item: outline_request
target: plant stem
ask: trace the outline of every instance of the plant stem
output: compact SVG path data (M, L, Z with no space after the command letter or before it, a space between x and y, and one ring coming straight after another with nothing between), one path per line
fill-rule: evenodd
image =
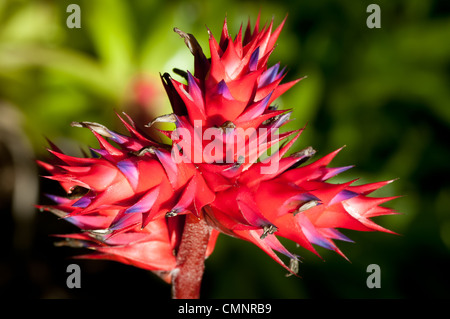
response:
M204 270L204 265L205 255L209 240L211 229L207 224L203 216L198 218L192 214L187 214L185 224L177 256L177 271L173 273L172 286L172 298L177 299L198 299L200 295L200 288Z

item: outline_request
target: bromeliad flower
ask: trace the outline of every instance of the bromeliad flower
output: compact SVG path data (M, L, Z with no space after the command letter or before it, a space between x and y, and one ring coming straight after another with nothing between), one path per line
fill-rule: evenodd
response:
M63 154L54 144L50 152L55 156L51 164L39 162L51 175L47 177L59 181L67 193L67 197L50 196L57 205L40 207L66 219L80 228L83 233L64 235L67 244L91 248L97 253L83 257L110 259L150 270L173 284L173 298L198 298L205 259L212 253L218 233L222 233L252 242L293 274L298 271L298 255L286 250L277 237L286 238L317 254L316 245L332 250L345 257L336 245L335 240L350 241L338 229L392 232L372 222L371 217L395 213L390 209L380 205L395 197L376 198L367 196L390 181L355 186L353 181L340 184L328 183L329 179L351 167L329 168L329 164L340 149L308 165L304 165L316 152L311 146L289 156L284 156L301 134L302 129L280 134L279 130L289 119L290 111L274 109L272 102L300 80L281 84L285 74L278 64L268 67L267 63L284 23L273 30L273 21L260 29L259 17L252 31L249 23L244 34L241 28L234 39L229 36L226 20L219 41L209 32L210 58L206 56L194 36L175 28L194 56L195 64L194 73L176 71L185 77L185 82L176 81L168 73L161 76L174 112L157 118L147 125L152 131L156 122L175 123L174 131L160 131L172 140L171 145L160 144L137 129L131 119L121 119L130 134L120 135L97 123L75 122L72 126L89 128L99 141L99 149L92 149L93 157L77 158ZM287 256L289 263L282 261L283 255Z

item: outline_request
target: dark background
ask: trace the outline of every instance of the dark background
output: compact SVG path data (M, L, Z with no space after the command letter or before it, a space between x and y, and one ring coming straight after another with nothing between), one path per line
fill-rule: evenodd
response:
M319 249L322 259L305 250L286 243L289 248L303 257L298 278L285 276L285 270L252 244L220 235L215 252L207 261L202 292L204 298L448 298L450 281L450 186L449 182L450 137L450 5L446 0L362 1L189 1L22 1L0 2L0 248L0 290L2 298L107 298L111 297L170 298L170 286L146 271L110 261L70 260L81 251L65 247L54 247L51 235L78 231L74 227L50 214L38 212L32 205L46 202L42 194L58 192L56 185L40 178L34 159L46 159L46 136L68 153L75 154L88 145L97 146L89 131L70 127L71 121L95 121L120 130L114 111L126 111L141 124L155 116L171 112L159 79L159 72L171 72L174 67L193 70L193 58L172 27L194 34L208 53L206 25L219 38L224 16L228 18L230 34L236 34L241 23L254 22L260 11L262 22L273 20L277 26L288 13L288 18L270 62L279 62L289 70L285 81L309 75L277 101L281 108L293 108L295 119L288 128L308 127L294 146L298 150L312 145L320 157L346 144L332 166L356 165L332 181L341 182L360 177L361 183L400 178L373 195L380 196L404 196L386 204L402 214L379 218L374 221L400 234L343 232L357 243L338 243L351 262L332 252ZM77 2L81 8L81 29L67 29L67 5ZM366 25L367 7L372 2L381 7L381 29L369 29ZM68 289L66 268L71 262L81 266L81 289ZM381 289L370 289L366 287L367 267L377 263L381 269Z

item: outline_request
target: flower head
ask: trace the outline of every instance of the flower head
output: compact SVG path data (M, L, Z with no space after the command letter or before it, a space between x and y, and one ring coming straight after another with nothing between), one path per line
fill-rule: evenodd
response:
M282 83L285 74L278 63L268 68L268 61L284 23L274 29L273 22L261 28L258 19L253 30L248 23L244 34L241 28L234 39L229 35L226 20L218 42L209 30L209 59L204 53L194 36L175 28L194 56L195 64L194 74L182 71L186 81L177 81L167 74L162 75L163 84L173 107L173 113L156 118L146 126L153 130L156 122L170 122L175 124L174 131L160 131L172 139L172 145L166 145L155 141L136 128L130 118L126 121L120 118L130 134L122 136L97 123L77 122L73 126L89 128L98 139L99 149L93 149L94 157L78 158L65 155L55 147L50 151L55 157L51 164L41 163L51 174L48 178L59 181L68 194L68 198L50 196L58 204L44 207L83 229L81 234L64 236L98 251L90 257L112 259L164 274L167 280L179 268L178 255L188 216L194 216L208 225L211 233L206 250L206 256L211 254L218 234L222 233L252 242L292 273L297 272L298 256L285 248L277 237L284 237L317 254L315 246L320 246L344 255L335 244L335 240L350 241L338 229L391 232L371 221L371 217L393 214L392 210L380 205L394 197L376 198L367 195L391 181L354 186L352 181L340 184L329 183L329 179L352 167L327 167L340 149L307 165L303 164L317 153L311 146L299 152L285 156L303 129L279 134L279 129L289 120L290 110L276 110L271 103L300 80ZM288 266L277 253L287 256L290 261ZM118 146L113 146L108 139Z

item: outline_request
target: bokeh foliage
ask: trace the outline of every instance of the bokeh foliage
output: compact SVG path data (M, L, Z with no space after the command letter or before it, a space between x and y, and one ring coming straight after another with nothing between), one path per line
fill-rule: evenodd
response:
M271 59L272 63L279 62L289 70L285 81L308 76L277 101L281 108L293 108L293 120L288 128L307 127L294 147L314 146L320 157L346 144L334 162L334 166L354 164L354 168L336 178L335 183L358 178L363 183L400 178L375 194L380 196L405 195L387 204L402 214L384 218L378 222L401 235L344 232L357 243L342 243L340 247L351 263L333 253L319 249L323 260L308 252L290 246L305 259L300 266L300 278L286 277L283 269L251 244L220 236L215 253L207 261L203 293L204 298L316 298L320 297L369 298L449 297L450 203L450 145L448 141L450 134L450 8L447 0L359 1L287 1L155 1L88 0L80 1L9 0L0 2L0 105L2 110L0 132L13 131L29 158L45 158L46 137L68 152L76 153L86 145L95 146L95 140L88 131L70 127L72 121L94 121L119 129L115 112L126 111L142 125L145 120L171 111L159 79L159 73L170 72L175 68L193 70L193 59L183 42L172 30L174 26L195 35L207 53L207 26L218 37L226 15L231 33L236 33L242 23L254 22L259 12L263 22L274 18L276 25L288 14L288 19ZM2 143L2 198L1 213L10 229L2 237L8 248L1 260L0 285L9 296L21 293L34 298L95 297L102 286L102 297L113 295L168 297L170 288L145 271L106 261L76 261L84 271L82 290L72 291L65 287L65 266L73 261L65 259L78 251L53 247L49 234L73 231L66 223L44 213L34 212L22 220L14 209L12 190L6 186L17 176L6 173L8 167L18 167L9 144ZM382 272L382 289L366 288L366 267L373 263L380 265ZM81 8L81 29L70 29L66 27L67 5L77 2ZM366 6L373 2L381 6L381 29L368 29ZM52 184L41 181L41 192L51 192ZM26 236L29 241L18 248L17 237ZM20 196L32 196L26 192Z

